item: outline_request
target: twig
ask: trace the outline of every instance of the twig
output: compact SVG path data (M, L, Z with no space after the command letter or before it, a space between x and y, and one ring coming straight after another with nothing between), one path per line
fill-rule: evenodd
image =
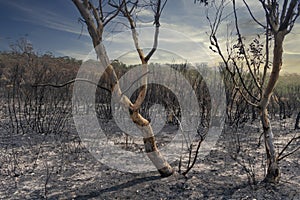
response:
M278 161L279 161L294 153L298 150L300 149L300 146L299 146L289 153L285 155L283 155L283 154L291 143L296 140L300 139L300 136L296 137L296 135L294 135L292 139L288 142L278 155Z
M193 161L190 167L187 168L185 172L182 173L184 176L192 169L196 161L198 156L199 150L203 141L205 140L201 137L201 140L199 142L197 147L195 156Z

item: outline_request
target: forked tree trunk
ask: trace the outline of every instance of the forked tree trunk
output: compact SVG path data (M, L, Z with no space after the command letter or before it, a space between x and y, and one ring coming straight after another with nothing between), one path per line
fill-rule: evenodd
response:
M282 64L283 47L283 43L286 32L282 31L278 31L274 36L273 62L272 71L267 86L264 91L262 99L260 104L261 118L264 134L265 145L267 157L267 173L264 182L273 183L278 183L280 178L280 170L278 164L278 155L274 146L274 141L272 129L269 118L268 113L267 107L269 103L269 101L278 79Z
M163 178L172 175L174 172L173 168L169 165L167 161L163 158L162 154L158 150L156 142L153 131L149 121L142 116L139 112L139 109L146 95L147 83L146 84L147 79L145 79L145 84L142 88L136 101L133 105L129 98L122 94L121 89L120 91L118 81L114 87L117 93L120 98L120 101L123 105L124 106L129 109L131 119L135 124L141 131L143 135L143 138L145 150L146 153L149 158L155 166ZM109 66L112 75L115 77L111 64ZM147 70L147 65L148 64L144 63L144 70Z
M146 119L139 113L139 109L145 97L147 88L147 79L145 75L142 81L144 84L134 104L130 100L126 95L122 94L116 74L114 70L113 66L108 63L108 58L106 54L106 51L102 43L95 48L99 59L103 66L108 66L106 72L110 80L114 80L112 81L110 90L116 92L119 98L120 103L126 108L129 109L131 119L135 124L141 131L143 136L145 151L147 155L152 162L155 166L162 177L166 177L172 175L174 172L174 170L164 158L158 149L152 128L150 122ZM143 70L142 74L148 71L147 63L145 61L143 64Z
M104 27L104 23L100 19L98 14L92 4L87 0L83 1L79 0L72 0L80 12L82 17L84 18L88 28L89 33L93 41L93 44L98 58L102 66L107 66L106 72L111 80L110 87L111 92L116 91L120 101L124 107L129 109L131 119L137 126L143 134L145 150L148 156L159 172L163 178L172 175L174 172L173 168L172 168L159 151L157 147L153 131L150 122L143 117L139 113L139 109L145 98L147 89L147 75L143 76L142 81L143 85L135 102L133 104L128 97L123 94L120 88L118 79L116 75L115 71L113 67L109 62L108 56L107 56L105 48L102 43L102 35ZM147 62L156 49L159 26L159 22L156 28L154 46L153 50L148 54L147 59L143 54L142 50L138 47L138 41L134 23L128 14L129 21L132 28L132 34L135 45L140 57L143 66L143 70L142 74L148 73L148 67ZM94 10L93 15L91 15L90 10L90 6ZM93 18L96 18L97 25L94 23ZM123 5L126 5L125 1L123 1ZM118 11L119 11L123 8L121 6Z

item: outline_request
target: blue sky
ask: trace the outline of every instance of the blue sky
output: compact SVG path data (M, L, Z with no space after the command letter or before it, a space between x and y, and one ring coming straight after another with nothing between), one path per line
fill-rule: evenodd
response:
M36 51L43 53L47 51L53 52L56 55L65 55L73 49L80 49L85 43L90 41L87 35L80 36L81 30L81 26L78 22L78 13L71 1L53 0L49 1L27 0L16 0L12 1L0 0L0 14L1 20L0 24L2 28L0 34L0 50L7 50L10 44L16 41L17 39L26 35L28 40L32 43ZM85 30L84 34L86 34Z
M1 19L0 24L1 28L0 35L0 51L9 50L9 44L13 43L19 38L26 35L27 39L33 44L35 50L42 54L49 51L58 56L70 56L79 59L83 59L92 49L92 44L85 27L78 23L79 13L71 0L0 0L0 15ZM206 32L209 31L207 21L205 18L205 9L201 6L193 4L194 0L169 0L161 18L161 28L159 48L162 50L154 57L154 61L164 58L168 61L175 59L181 59L173 55L174 53L185 59L191 60L196 62L205 60L208 56L212 60L217 61L219 57L211 53L208 49L208 38ZM299 19L293 31L287 38L285 42L284 71L293 72L298 72L300 63L300 26ZM127 53L134 50L132 41L129 32L124 31L118 34L105 33L106 46L110 59L114 59L126 54L128 59L131 54ZM139 32L141 40L141 46L145 48L151 47L152 41L152 23L145 23L140 26ZM243 14L240 22L243 33L247 36L252 34L260 30L251 23L247 15ZM253 12L259 17L263 18L261 8L257 2L248 0ZM146 18L152 15L150 12L141 12L140 16ZM220 36L225 35L226 30L224 27L220 32ZM246 13L244 7L240 7L239 13ZM242 5L242 0L237 0L238 5ZM229 17L227 21L233 21Z

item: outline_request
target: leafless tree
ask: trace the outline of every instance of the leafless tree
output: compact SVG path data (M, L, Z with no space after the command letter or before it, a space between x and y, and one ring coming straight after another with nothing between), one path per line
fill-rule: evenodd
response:
M25 175L27 173L31 173L38 168L38 160L49 156L41 152L49 146L48 141L55 139L56 144L51 143L55 145L60 144L62 155L64 150L66 138L70 138L70 134L65 134L71 127L66 127L71 114L71 87L68 85L60 89L44 87L36 87L36 85L42 82L52 82L57 83L61 82L63 78L72 78L73 67L77 62L71 62L61 58L56 58L37 55L32 48L32 45L24 40L18 40L15 45L11 45L12 51L1 54L1 64L6 81L3 84L3 93L1 99L3 107L0 109L2 119L0 123L0 133L1 141L0 158L3 162L2 169L7 169L0 172L10 176L15 180L16 185L18 181L18 177ZM47 186L50 176L47 169L47 178L45 181L45 195L47 192ZM54 163L62 166L63 157L61 162ZM56 67L62 70L57 74Z
M121 103L130 110L130 116L132 120L142 132L143 134L145 150L148 156L158 170L161 176L168 176L172 175L174 170L172 168L166 161L158 150L152 128L148 120L143 117L139 112L139 110L145 98L147 89L147 75L142 77L142 81L143 85L140 90L137 99L133 102L121 91L114 67L109 62L103 42L103 36L104 30L111 21L121 16L127 20L126 26L131 28L132 36L135 47L143 67L141 74L147 73L148 69L148 62L156 50L158 43L158 38L160 23L160 17L163 9L167 1L158 0L156 1L148 1L147 6L151 8L154 14L154 18L153 22L155 26L155 31L154 36L153 47L147 55L145 55L142 49L139 45L139 41L136 26L136 22L134 16L136 9L142 6L145 6L145 2L139 1L138 0L132 1L121 0L117 1L98 1L97 7L92 1L86 0L72 0L80 13L87 27L89 33L92 39L93 45L99 60L102 66L107 66L106 71L112 81L111 88L109 88L111 91L116 90ZM109 10L105 10L105 6L109 6Z

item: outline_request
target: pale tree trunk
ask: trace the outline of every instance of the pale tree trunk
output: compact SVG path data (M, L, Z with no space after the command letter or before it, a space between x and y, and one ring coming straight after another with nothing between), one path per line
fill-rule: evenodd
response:
M278 155L274 146L274 138L269 118L268 113L267 107L274 88L278 79L282 64L283 47L283 43L284 39L286 33L283 31L279 31L274 37L273 61L272 71L267 86L264 91L262 99L260 104L261 114L261 118L264 134L265 145L267 157L267 172L266 176L264 180L265 182L269 182L278 183L280 178L280 170L278 164Z
M145 150L149 158L158 170L162 177L171 176L174 172L173 168L166 162L162 155L158 150L152 127L151 126L150 122L141 115L140 116L139 110L145 98L147 90L147 74L142 79L142 86L138 96L134 104L129 103L130 116L132 120L142 132ZM156 26L155 30L153 47L149 54L146 57L139 45L138 36L135 27L136 26L134 22L130 16L125 6L126 13L124 14L127 18L130 24L132 33L133 42L138 54L142 64L142 70L141 74L145 74L148 73L148 61L156 49L158 44L159 25L160 27L159 21L155 21ZM157 13L159 13L160 8L160 0L159 2L158 9ZM119 97L121 95L121 91L118 86ZM124 98L128 101L130 99ZM158 18L154 20L160 20Z
M149 121L139 114L139 109L145 97L146 93L147 86L145 85L143 86L135 103L133 104L127 96L123 95L121 91L119 85L118 80L112 89L116 91L118 96L120 99L120 103L125 107L129 109L129 113L132 120L135 124L141 131L143 135L144 145L146 154L158 170L162 177L166 177L172 175L174 172L173 168L169 164L163 157L161 153L159 152L154 135L152 127ZM112 66L112 65L108 65L108 70L114 80L116 77L115 73ZM146 68L147 64L144 64L144 68ZM146 78L143 82L148 80Z

